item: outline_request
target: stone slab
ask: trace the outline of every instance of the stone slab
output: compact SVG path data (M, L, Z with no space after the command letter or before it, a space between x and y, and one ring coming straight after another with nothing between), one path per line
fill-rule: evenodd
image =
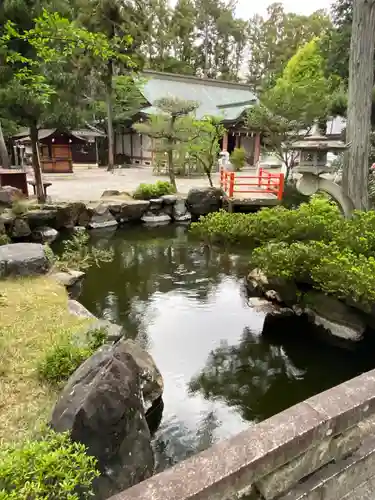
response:
M306 400L306 403L321 414L326 416L327 420L331 420L331 426L332 434L335 435L365 419L375 413L375 369L348 381L330 390L326 391Z
M342 434L324 439L318 445L313 446L304 453L267 476L256 482L256 486L266 500L272 500L293 487L302 479L327 464L333 460L339 460L360 447L365 438L375 434L375 417L371 416L370 418L349 429Z
M314 474L306 481L287 494L279 498L279 500L341 500L346 497L352 498L349 494L358 487L366 482L373 477L375 466L375 441L372 437L364 443L360 449L348 458L329 465Z

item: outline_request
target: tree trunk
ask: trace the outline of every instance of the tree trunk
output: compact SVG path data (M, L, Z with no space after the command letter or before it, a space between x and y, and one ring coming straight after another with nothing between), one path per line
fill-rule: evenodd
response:
M107 116L107 122L108 144L108 166L107 171L114 171L114 141L113 118L113 80L112 78L113 74L113 70L112 61L108 65L108 72L106 86L106 94Z
M352 201L356 209L368 210L368 168L370 140L372 93L374 80L373 75L373 66L375 39L375 0L355 0L353 6L353 18L349 70L349 88L347 122L347 141L350 145L346 155L345 166L343 172L343 191Z
M212 178L211 176L211 172L209 171L207 171L206 174L209 181L210 187L214 187L213 184Z
M37 198L39 203L45 203L45 195L43 187L42 175L40 161L38 141L38 130L37 125L35 122L30 125L30 135L32 150L32 162L34 174L34 178L36 185L36 190Z
M10 160L4 138L1 125L1 121L0 124L0 157L2 168L7 169L11 168L10 167Z
M173 161L173 153L172 144L169 145L168 154L168 170L169 174L170 182L176 191L177 191L176 181L175 177Z

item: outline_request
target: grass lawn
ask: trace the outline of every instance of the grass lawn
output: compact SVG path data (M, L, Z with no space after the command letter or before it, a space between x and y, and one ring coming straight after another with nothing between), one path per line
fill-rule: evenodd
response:
M6 442L16 442L36 431L43 423L47 422L56 396L56 392L38 380L36 371L38 363L52 346L60 340L69 336L88 321L68 313L66 290L49 277L37 277L0 281L0 446Z

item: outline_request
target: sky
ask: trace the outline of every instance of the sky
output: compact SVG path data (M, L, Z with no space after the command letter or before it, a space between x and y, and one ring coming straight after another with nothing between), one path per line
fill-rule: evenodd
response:
M277 0L284 4L285 10L288 11L303 14L310 14L316 10L321 9L329 9L331 4L331 0ZM274 0L238 0L238 4L237 13L239 17L247 19L256 14L264 15L268 6L276 1Z

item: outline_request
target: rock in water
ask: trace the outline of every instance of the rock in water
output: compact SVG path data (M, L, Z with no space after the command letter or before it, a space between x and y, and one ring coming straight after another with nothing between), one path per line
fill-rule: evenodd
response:
M292 281L277 277L267 277L261 269L254 268L249 274L246 279L246 283L247 291L249 296L262 296L271 301L280 304L285 304L289 306L292 306L298 303L298 297L299 293L296 284Z
M154 469L154 459L149 428L146 421L140 385L140 371L133 357L123 349L122 343L120 342L114 346L104 346L79 367L69 380L62 393L53 411L51 425L57 432L70 431L73 439L87 445L89 453L97 458L103 474L98 483L99 498L107 497L131 486L151 476Z
M110 212L108 204L101 203L93 208L93 214L89 226L92 229L97 229L117 226L117 222L114 216Z
M147 212L146 213L146 214L142 216L141 221L148 225L156 225L154 226L161 225L165 225L170 223L172 219L169 215L165 214L161 214L157 215Z
M43 245L36 243L17 243L0 246L0 277L18 276L42 275L47 273L51 267L51 263L46 253Z
M222 206L222 193L221 189L217 188L209 187L210 188L191 189L188 194L186 202L187 207L191 214L195 217L199 217L203 215L207 215L209 213L218 211Z
M189 222L191 219L191 215L187 209L186 204L186 200L182 199L178 199L174 205L173 206L173 210L172 215L173 219L177 222Z
M304 309L310 319L315 325L320 327L333 336L343 340L355 341L360 341L363 337L366 327L366 325L360 314L352 308L346 305L337 299L318 292L309 292L303 297Z
M43 243L51 244L53 242L57 239L59 232L55 229L47 226L43 226L34 230L32 234L32 238L36 241Z

